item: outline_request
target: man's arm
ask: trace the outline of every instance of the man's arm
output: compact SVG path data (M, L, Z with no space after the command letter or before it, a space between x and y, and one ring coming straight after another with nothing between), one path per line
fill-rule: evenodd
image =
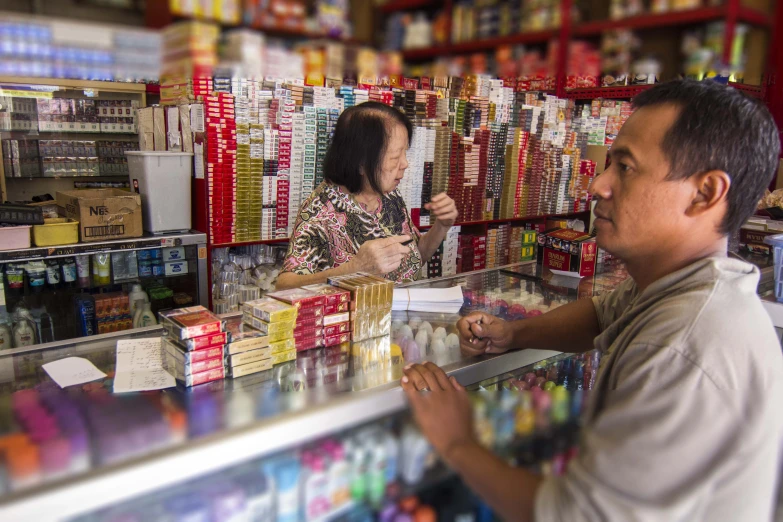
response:
M472 356L486 353L495 354L512 350L533 348L575 353L587 351L593 348L593 340L600 332L599 319L592 299L581 299L558 308L540 316L509 322L481 312L471 314L461 319L457 324L463 355Z

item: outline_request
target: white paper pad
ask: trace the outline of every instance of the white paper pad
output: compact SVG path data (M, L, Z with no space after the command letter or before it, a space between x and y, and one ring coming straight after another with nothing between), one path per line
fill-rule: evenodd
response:
M393 311L410 311L444 313L458 313L463 304L463 299L462 288L458 286L447 288L408 288L394 289L393 300Z
M106 374L95 367L92 362L86 359L78 357L69 357L45 364L42 367L47 373L61 388L93 381L106 377Z
M175 387L175 379L162 366L162 338L154 338L123 340L117 342L116 365L114 384L114 393L119 393L154 390Z

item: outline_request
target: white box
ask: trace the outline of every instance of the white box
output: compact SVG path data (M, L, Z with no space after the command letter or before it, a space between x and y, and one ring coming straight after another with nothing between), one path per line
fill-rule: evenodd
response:
M126 151L131 188L142 195L143 224L144 230L154 233L174 231L191 230L191 178L193 153L178 152Z
M183 275L188 273L188 262L185 260L178 261L172 261L164 263L165 269L165 275L170 276Z

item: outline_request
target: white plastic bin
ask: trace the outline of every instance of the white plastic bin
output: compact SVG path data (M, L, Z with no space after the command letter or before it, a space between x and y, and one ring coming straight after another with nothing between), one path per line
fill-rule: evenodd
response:
M143 230L154 233L190 230L192 225L191 218L191 189L192 153L179 152L127 151L130 182L131 189L142 195Z

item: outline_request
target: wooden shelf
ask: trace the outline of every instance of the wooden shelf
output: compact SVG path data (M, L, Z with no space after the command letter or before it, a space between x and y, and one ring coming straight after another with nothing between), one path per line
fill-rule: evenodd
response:
M422 60L435 57L456 54L465 54L490 50L505 45L524 44L545 43L552 39L557 37L558 31L557 29L548 30L510 35L501 37L463 42L454 44L418 49L403 50L403 56L405 60Z
M271 244L288 242L291 239L287 237L285 238L281 238L262 240L254 240L242 242L221 243L207 245L209 249L225 248L256 245L263 244Z
M436 3L432 0L390 0L378 7L379 11L386 13L427 8Z
M631 98L644 91L654 86L652 85L631 85L633 86L611 87L583 88L566 90L565 96L567 99L586 100L601 98L620 99Z
M725 16L725 9L721 7L709 7L682 11L676 11L657 14L647 14L615 20L604 20L580 23L574 26L574 36L592 36L601 35L604 31L619 29L635 29L658 28L665 26L697 24L719 19Z
M83 80L33 77L0 76L0 85L10 84L56 86L62 89L94 89L98 91L134 93L145 93L147 89L147 85L143 83Z
M457 222L452 226L461 226L484 225L531 221L541 219L560 217L568 217L577 216L589 212L589 210L579 212L571 212L555 214L524 216L516 218L511 218L487 220L464 222ZM421 229L429 228L433 225L424 225L417 227Z

